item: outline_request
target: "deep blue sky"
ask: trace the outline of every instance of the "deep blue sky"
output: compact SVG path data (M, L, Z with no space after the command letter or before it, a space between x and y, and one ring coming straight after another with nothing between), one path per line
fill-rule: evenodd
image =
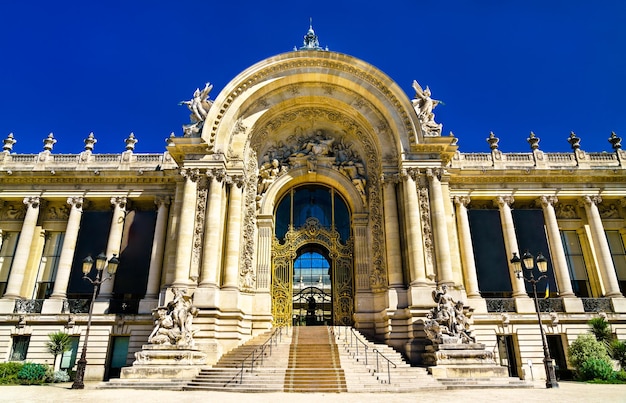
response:
M532 129L541 140L540 148L545 151L570 151L567 137L572 130L580 137L583 151L612 151L607 139L612 131L626 137L626 0L502 1L498 0L274 1L60 1L0 1L0 140L12 131L18 141L13 150L18 153L36 153L42 150L43 140L52 131L57 141L53 153L77 153L83 150L83 140L92 130L98 140L95 153L122 152L125 138L132 130L139 141L135 152L163 152L170 131L182 136L181 125L188 122L188 110L177 102L190 98L194 90L208 81L214 84L212 99L242 70L261 60L300 46L311 16L322 46L354 56L378 67L402 87L411 99L415 93L410 86L414 78L431 88L434 98L446 102L435 109L436 120L444 125L443 133L455 132L462 152L489 152L485 139L492 130L499 138L502 152L528 152L527 136Z

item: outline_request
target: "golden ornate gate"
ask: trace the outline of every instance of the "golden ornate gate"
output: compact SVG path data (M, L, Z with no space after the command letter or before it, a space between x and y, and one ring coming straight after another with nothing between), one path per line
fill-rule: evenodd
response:
M274 326L288 326L292 325L293 305L293 265L299 249L308 244L317 244L327 249L329 253L331 268L333 325L353 325L352 315L354 311L353 292L353 278L352 239L349 239L345 245L341 243L339 233L333 229L329 229L322 227L318 219L312 217L307 219L303 226L295 229L291 226L285 235L285 241L282 245L278 239L274 239L272 249L272 310Z

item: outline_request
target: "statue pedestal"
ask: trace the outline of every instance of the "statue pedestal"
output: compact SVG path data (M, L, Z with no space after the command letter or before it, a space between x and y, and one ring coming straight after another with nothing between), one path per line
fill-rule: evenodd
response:
M436 344L426 346L426 352L422 354L424 363L431 366L427 370L436 378L479 378L508 377L508 371L506 367L499 366L495 361L493 352L485 349L485 345L481 343L473 343L465 344L454 342L454 340L446 340L450 343Z
M169 345L143 345L141 351L135 353L135 361L132 367L126 367L121 369L121 379L190 379L197 375L206 362L206 354L194 348Z

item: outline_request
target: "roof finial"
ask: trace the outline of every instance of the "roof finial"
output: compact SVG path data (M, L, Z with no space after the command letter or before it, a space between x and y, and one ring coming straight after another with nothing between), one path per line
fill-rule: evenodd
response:
M319 46L318 38L313 29L312 24L312 17L310 17L310 24L309 29L307 33L304 37L303 46L298 49L300 50L325 50Z

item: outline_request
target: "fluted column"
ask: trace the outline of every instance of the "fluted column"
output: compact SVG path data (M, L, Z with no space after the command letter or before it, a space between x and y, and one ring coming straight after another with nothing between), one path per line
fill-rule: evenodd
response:
M461 250L461 257L464 270L465 286L468 298L480 298L480 294L476 268L470 228L467 207L470 201L470 196L454 196L454 201L456 208L457 225Z
M274 236L273 216L257 216L258 238L258 244L257 263L258 267L257 278L257 289L265 291L269 290L271 277L271 266L272 243Z
M228 203L228 215L227 219L228 224L226 238L226 247L224 271L224 278L222 286L225 288L238 288L239 265L241 234L242 207L244 178L239 177L235 177L230 187L230 193Z
M152 246L148 278L145 298L157 299L159 292L165 245L166 231L170 200L170 196L156 196L155 203L157 207L157 215Z
M403 287L404 285L402 266L400 235L396 189L397 177L385 176L383 184L384 184L383 194L384 198L385 241L387 254L386 255L388 268L389 282L390 287Z
M579 201L585 209L590 228L592 240L595 250L601 275L606 297L622 297L619 287L619 285L608 242L597 206L602 200L600 196L585 196Z
M183 191L183 197L178 228L175 267L175 275L172 287L187 287L191 284L190 277L190 271L192 254L196 204L197 194L197 182L199 178L199 171L196 169L181 169L181 174L185 180Z
M58 267L52 295L51 296L52 299L65 299L73 262L83 209L83 197L69 197L66 203L70 205L70 210L61 252L59 259Z
M206 172L210 182L209 187L208 204L205 225L205 235L204 239L202 269L200 287L218 287L220 279L220 270L222 259L223 231L225 219L223 212L222 202L224 190L223 179L224 173L220 171L216 172Z
M550 253L559 291L561 297L575 297L572 287L571 278L569 272L566 258L561 238L556 214L554 209L554 205L558 200L556 196L541 196L538 200L541 204L544 216L550 249Z
M22 200L27 207L22 227L19 240L16 248L11 271L8 281L6 292L3 298L17 299L26 297L20 293L21 288L24 278L34 234L38 219L41 201L39 197L27 197Z
M408 257L410 280L410 285L427 284L424 261L424 249L421 239L422 235L420 211L415 179L418 173L415 169L410 169L403 173L404 185L404 211L407 235Z
M516 253L521 257L518 246L510 205L514 202L514 198L511 196L498 196L494 202L499 209L506 251L508 272L511 280L513 295L513 297L527 297L528 295L525 289L525 284L522 278L517 278L512 269L509 259Z
M453 284L452 267L451 263L450 250L448 246L449 242L446 216L441 183L439 175L441 173L431 169L427 169L426 173L429 180L432 211L433 229L435 240L434 244L437 263L437 270L438 282L441 284Z
M119 259L121 243L123 235L127 204L128 201L126 197L112 197L110 201L113 206L113 215L105 254L107 259L111 259L115 254ZM107 299L112 296L114 285L114 279L104 282L100 287L99 299Z

